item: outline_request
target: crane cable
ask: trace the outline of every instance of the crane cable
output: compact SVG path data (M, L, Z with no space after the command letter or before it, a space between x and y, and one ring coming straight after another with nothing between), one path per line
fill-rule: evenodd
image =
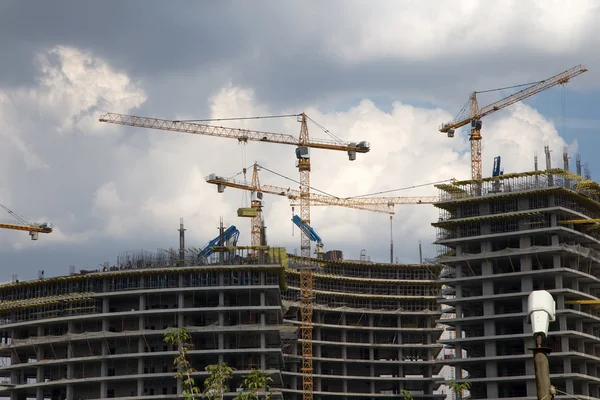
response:
M472 92L476 94L486 93L505 90L510 89L518 88L526 86L531 86L539 84L545 82L545 79L540 81L532 82L528 83L509 86L492 89L483 90L479 91ZM456 115L454 119L455 120L461 119L461 117L466 111L470 104L471 100L469 99L463 106L459 112Z
M246 120L269 119L277 118L292 117L296 117L301 114L285 114L283 115L276 115L262 116L240 117L222 118L200 119L178 120L174 122L210 122L223 121Z
M280 115L254 116L246 117L217 118L194 119L180 120L174 122L208 122L231 121L249 120L270 119L279 118L298 117L303 114L282 114ZM328 135L335 140L342 142L343 140L330 130L326 128L308 116L305 117L309 120L322 130Z
M433 182L405 187L383 191L371 193L360 195L345 197L344 198L337 196L333 195L329 193L310 186L311 190L313 190L334 198L339 199L350 199L370 196L398 191L406 190L414 188L428 186L451 181L454 179L450 178L452 179L447 179ZM270 172L278 176L291 181L299 184L299 182L295 180L284 175L280 174L265 167L261 165L259 166L264 170Z
M532 86L541 83L545 82L545 80L541 80L541 81L532 82L523 84L509 86L493 89L484 90L480 91L475 91L475 93L486 93L495 91L499 91L509 89L517 88L527 86Z
M565 84L561 84L561 111L562 115L561 128L563 138L565 138L566 132L565 120L566 114L566 95Z
M247 163L246 143L244 142L238 142L238 144L242 143L241 152L241 156L243 170L242 171L244 178L244 184L248 185L247 184L247 168L243 168ZM247 194L247 191L242 191L242 197L241 201L242 203L240 207L244 207L249 206Z

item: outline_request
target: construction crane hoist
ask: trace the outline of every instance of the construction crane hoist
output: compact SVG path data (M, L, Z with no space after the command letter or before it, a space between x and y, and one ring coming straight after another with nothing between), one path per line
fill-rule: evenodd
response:
M465 116L462 114L467 112L467 106L465 106L454 120L443 124L439 127L439 131L446 134L450 138L454 137L455 130L470 123L471 161L471 175L473 180L482 180L482 155L481 142L482 138L481 133L482 123L481 119L486 116L543 91L557 85L563 85L569 82L569 80L587 71L586 67L582 65L578 65L570 69L560 73L545 80L534 83L522 90L488 105L480 108L478 107L477 93L487 92L501 89L496 89L477 92L475 91L471 93L468 103L469 115ZM512 87L522 86L526 85L518 85Z
M344 142L337 140L310 140L306 113L295 115L301 124L299 138L285 134L235 128L229 128L191 122L142 117L115 113L107 113L98 120L102 122L137 127L223 137L236 139L240 142L256 141L292 145L296 146L297 165L300 175L300 217L303 224L310 227L310 148L343 151L347 152L350 161L356 160L356 153L366 153L370 151L370 145L367 141L353 142ZM309 236L301 232L301 256L303 261L300 267L300 285L302 348L302 354L303 400L313 400L312 334L313 290L313 277Z
M38 240L39 233L43 233L45 234L52 233L53 229L53 224L48 222L38 223L30 222L25 218L17 214L13 211L0 203L0 206L17 220L13 222L12 221L0 222L0 229L8 229L13 230L28 231L31 238L31 240Z

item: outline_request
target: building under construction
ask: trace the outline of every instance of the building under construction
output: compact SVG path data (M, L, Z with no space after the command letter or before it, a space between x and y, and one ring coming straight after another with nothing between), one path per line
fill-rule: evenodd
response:
M128 399L173 398L182 392L174 377L173 362L178 350L163 341L165 333L174 328L186 326L192 336L191 364L199 371L194 374L200 388L206 376L204 366L224 361L236 369L228 390L233 393L249 370L259 368L271 374L274 398L302 399L298 299L299 284L298 258L285 253L283 248L213 247L218 253L204 260L197 253L170 251L121 255L115 265L61 276L0 285L0 395L16 399ZM315 281L314 344L314 391L316 399L387 398L408 389L415 398L443 398L432 393L438 386L435 376L441 367L434 363L441 346L435 343L443 330L435 322L440 316L438 275L441 267L437 265L409 265L320 260Z
M439 302L442 293L438 280L441 266L432 264L412 265L331 260L315 261L313 312L313 391L315 399L374 399L400 396L403 389L411 392L415 399L446 398L432 393L439 387L437 375L442 366L435 363L442 346L436 343L444 329L435 323L442 313ZM284 398L289 400L302 399L301 338L292 330L282 333L286 363L282 373L284 382ZM285 311L284 322L299 329L301 322L299 307L300 284L298 268L301 260L290 255L289 265L286 269L287 290L283 292Z
M242 247L218 256L216 264L205 264L194 254L179 255L175 252L160 252L156 255L143 253L122 256L115 266L58 277L13 283L0 286L0 356L3 363L0 367L0 396L8 396L12 399L136 399L174 398L182 392L174 376L173 361L178 349L164 342L164 334L175 327L187 327L192 337L193 350L189 351L191 363L198 371L194 375L200 387L206 375L205 365L226 362L237 370L229 384L229 392L235 392L245 374L256 367L271 374L274 386L282 386L281 373L283 358L279 328L282 323L281 286L286 254L284 248L271 248L249 256ZM272 398L281 398L280 392Z
M453 317L442 321L456 331L452 339L440 341L455 350L455 356L440 362L456 367L456 381L471 383L470 396L474 399L495 399L506 398L537 399L532 349L534 344L531 326L527 317L527 298L531 291L541 289L549 291L555 297L557 308L556 321L550 324L549 338L554 350L549 356L551 380L558 392L579 398L600 398L600 346L600 316L596 302L586 305L584 300L597 300L600 286L600 238L597 224L588 220L600 217L600 185L586 178L558 169L502 175L483 179L439 185L441 201L435 205L440 209L439 221L435 223L440 254L437 261L447 266L440 281L454 294L443 301L452 308Z

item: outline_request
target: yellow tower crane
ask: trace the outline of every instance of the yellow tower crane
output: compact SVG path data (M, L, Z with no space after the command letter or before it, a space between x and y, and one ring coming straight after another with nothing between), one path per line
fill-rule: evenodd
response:
M310 148L343 151L347 152L350 161L356 160L356 153L368 153L371 145L366 141L356 142L344 142L336 140L310 140L307 124L307 117L305 113L295 115L301 124L300 133L298 138L291 135L252 130L214 126L192 122L143 117L114 113L107 113L98 120L102 122L137 127L223 137L236 139L241 142L256 141L292 145L296 146L297 167L300 173L300 217L303 224L310 227ZM303 400L313 400L312 334L313 292L313 277L309 236L302 229L301 236L301 256L304 262L300 267L301 312L302 320L301 328L302 334L302 356Z
M294 204L300 199L300 191L272 185L261 185L258 173L260 166L254 162L251 184L233 179L220 177L215 174L211 174L205 178L207 182L216 185L219 193L223 192L226 187L234 188L251 192L251 210L238 212L238 216L247 216L252 217L251 229L253 246L258 245L262 242L262 194L266 193L286 197ZM394 206L398 204L433 204L441 199L437 196L403 197L372 197L350 198L339 198L327 195L311 193L309 197L310 206L337 206L381 213L394 214Z
M468 102L455 119L440 126L439 131L447 134L449 138L454 137L455 130L470 123L471 127L470 135L469 139L471 143L471 171L473 180L482 180L482 166L481 131L482 125L481 118L554 86L561 84L566 84L570 79L587 71L586 67L582 65L578 65L545 80L530 84L520 85L504 88L476 92L472 92ZM477 98L477 93L513 88L514 87L530 85L522 90L479 109ZM463 116L467 111L467 104L469 111L469 116Z
M263 221L262 214L263 194L266 193L287 197L291 203L300 199L300 191L271 185L261 185L259 175L260 166L256 162L253 166L251 183L220 177L215 174L211 174L205 178L207 182L216 185L219 193L223 193L226 187L231 187L251 192L250 202L251 204L250 208L242 208L238 209L238 216L252 218L251 225L251 244L253 247L262 245L263 239L261 234ZM393 209L379 205L369 205L362 202L337 198L329 196L316 194L311 192L309 196L309 203L311 206L334 205L371 211L392 214L394 213ZM246 169L243 172L245 175Z
M13 230L28 231L31 237L31 240L38 240L39 233L43 233L47 234L53 232L53 225L47 222L41 223L37 223L31 222L21 216L17 214L7 207L1 204L0 206L18 221L11 222L13 221L0 222L0 229L8 229Z
M243 208L238 210L238 216L252 218L251 229L252 246L257 246L264 243L263 231L262 202L263 193L267 193L287 197L292 205L296 205L296 201L300 198L300 191L271 185L261 185L258 173L260 166L254 162L251 184L237 180L220 177L215 174L211 174L205 179L209 183L217 185L218 192L222 193L227 186L251 192L251 208ZM390 214L390 230L392 222L392 215L395 214L394 208L395 204L433 204L441 199L437 196L403 197L382 197L340 198L327 195L317 194L310 192L310 206L337 206ZM390 237L390 262L393 262L393 239ZM322 253L322 247L317 247L317 254Z

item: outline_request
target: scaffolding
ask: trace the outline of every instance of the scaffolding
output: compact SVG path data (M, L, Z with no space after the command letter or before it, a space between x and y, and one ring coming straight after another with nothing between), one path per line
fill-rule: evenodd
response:
M434 375L440 370L435 364L436 356L443 347L435 342L444 330L435 322L441 315L441 286L438 282L438 278L444 267L439 264L395 264L351 261L313 260L315 282L313 292L314 315L312 328L315 333L313 339L321 344L315 360L319 376L315 376L316 386L322 388L324 400L351 393L355 396L370 398L372 394L401 395L401 389L410 390L416 398L431 395L436 388ZM298 257L288 254L289 264L285 271L288 290L282 291L283 303L287 310L283 319L291 328L301 325L298 313L300 285L298 266ZM300 352L286 340L284 348L287 369L293 382L293 374L297 373L294 362L298 360ZM298 399L297 392L291 391L285 396L291 400ZM375 379L370 385L358 384L356 380ZM420 377L414 382L405 379L410 376ZM402 372L398 374L399 365Z
M600 186L596 182L562 169L551 169L543 171L542 170L508 174L476 180L455 181L448 184L438 184L433 186L439 189L439 195L441 202L452 200L471 199L492 196L504 195L514 192L533 191L552 188L561 188L588 197L600 206ZM437 206L444 207L439 202Z

